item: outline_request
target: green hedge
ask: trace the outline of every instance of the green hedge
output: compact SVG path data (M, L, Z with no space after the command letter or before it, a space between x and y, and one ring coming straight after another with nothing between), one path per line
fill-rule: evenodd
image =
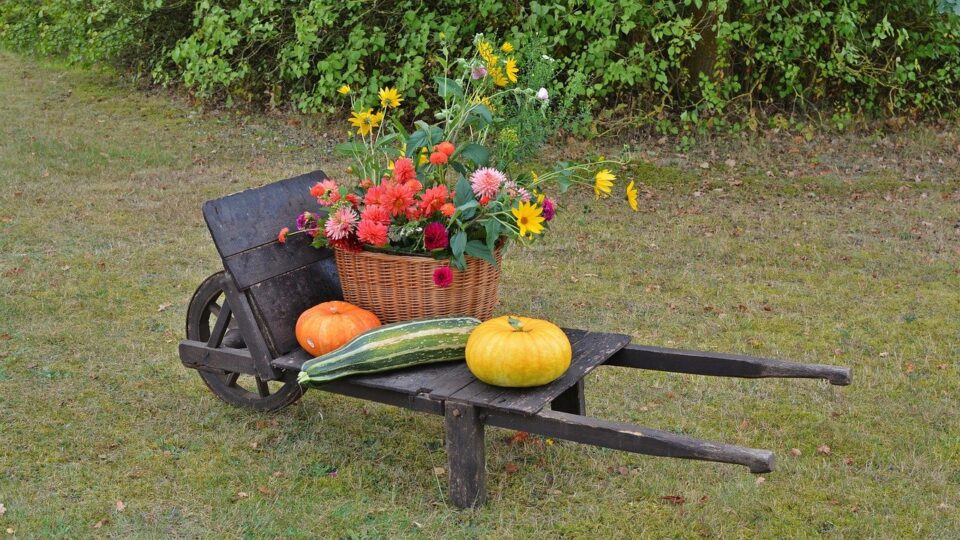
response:
M748 118L755 109L817 114L841 124L854 117L893 114L936 115L955 110L960 102L960 5L956 0L906 0L897 2L809 0L747 0L693 1L569 0L562 2L370 0L97 0L7 0L0 4L0 43L18 49L60 55L79 62L108 61L160 83L183 84L205 99L288 102L305 112L333 110L337 87L344 83L370 91L387 84L403 89L412 112L421 112L429 106L417 93L436 74L439 33L467 48L475 33L496 34L521 48L540 39L560 68L554 91L610 124L653 125L675 133L679 126L724 126L729 118Z

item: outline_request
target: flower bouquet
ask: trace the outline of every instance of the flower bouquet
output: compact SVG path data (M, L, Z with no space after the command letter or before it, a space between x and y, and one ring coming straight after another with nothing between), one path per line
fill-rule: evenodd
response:
M585 163L562 162L539 174L518 160L530 139L545 140L549 126L550 98L548 90L523 84L520 63L510 42L498 48L478 34L472 56L452 59L444 46L441 61L446 75L435 80L439 105L434 124L418 119L410 132L395 114L406 98L394 88L381 88L378 93L379 108L370 107L346 84L338 91L351 100L350 140L338 146L337 152L352 159L347 171L356 178L351 182L324 180L310 189L322 210L300 213L294 233L285 227L278 235L282 244L289 234L306 234L313 238L311 246L334 248L345 300L375 312L385 322L432 316L462 314L488 319L496 303L502 250L511 243L526 245L539 239L549 228L558 208L551 191L563 192L576 183L592 187L597 198L611 194L615 175L610 171L622 162L600 159ZM629 204L636 210L637 189L631 181L626 192ZM526 72L541 77L550 70L532 65ZM551 62L541 55L532 61Z

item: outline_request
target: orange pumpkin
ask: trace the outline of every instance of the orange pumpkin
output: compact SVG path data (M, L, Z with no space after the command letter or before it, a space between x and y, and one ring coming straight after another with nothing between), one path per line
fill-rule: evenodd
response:
M317 305L307 310L300 315L296 324L295 333L297 340L304 349L316 357L335 350L358 335L368 330L381 326L381 322L374 313L344 301L329 301Z

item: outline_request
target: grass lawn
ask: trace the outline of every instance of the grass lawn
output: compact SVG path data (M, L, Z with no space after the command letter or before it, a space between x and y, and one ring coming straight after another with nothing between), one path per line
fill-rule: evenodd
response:
M187 303L196 285L220 264L199 212L202 201L319 167L336 176L344 166L329 156L333 141L311 127L312 118L199 113L167 95L147 95L108 82L110 75L69 70L0 52L0 505L0 537L230 537L485 538L732 537L955 538L960 536L960 176L956 133L917 128L888 153L882 136L856 142L873 156L860 172L832 168L833 144L800 160L813 165L797 174L778 165L784 153L739 152L741 163L708 156L706 166L661 160L670 150L652 151L638 143L635 177L647 190L639 214L622 204L593 204L592 194L565 196L555 231L535 248L507 254L499 311L549 318L562 325L629 333L638 343L851 365L855 384L841 389L820 381L719 379L605 368L588 377L589 413L711 440L776 451L777 471L757 478L742 467L655 458L536 438L509 445L510 431L488 428L488 505L475 511L459 511L447 504L442 419L314 391L280 414L262 415L225 406L176 356ZM910 153L912 162L884 168L896 150Z

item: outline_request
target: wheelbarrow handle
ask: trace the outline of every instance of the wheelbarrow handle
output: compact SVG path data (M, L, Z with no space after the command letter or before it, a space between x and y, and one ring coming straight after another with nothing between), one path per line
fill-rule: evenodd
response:
M824 379L835 385L849 385L852 380L851 370L846 367L818 364L807 364L739 355L672 349L630 344L613 355L604 365L714 376L749 378L767 378L771 377Z

